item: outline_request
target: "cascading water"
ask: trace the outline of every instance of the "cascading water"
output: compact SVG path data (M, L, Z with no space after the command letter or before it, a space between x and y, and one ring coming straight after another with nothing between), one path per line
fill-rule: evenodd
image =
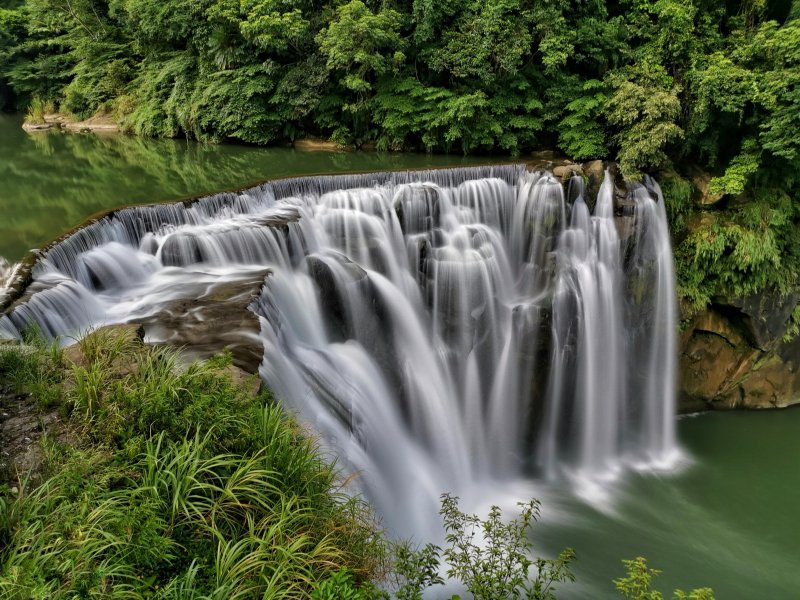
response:
M149 319L177 300L188 300L217 284L244 279L267 267L270 271L251 309L260 317L264 353L261 374L270 387L318 431L346 466L393 532L425 538L437 528L438 495L447 490L468 498L492 482L528 474L598 479L627 464L658 465L674 454L675 288L663 199L654 180L633 187L625 202L629 213L615 216L615 185L607 173L591 217L582 180L573 177L566 190L552 175L514 166L425 172L306 178L269 183L240 194L219 194L192 204L124 209L81 230L48 251L33 270L34 284L0 321L0 338L35 322L47 335L78 334L91 324Z

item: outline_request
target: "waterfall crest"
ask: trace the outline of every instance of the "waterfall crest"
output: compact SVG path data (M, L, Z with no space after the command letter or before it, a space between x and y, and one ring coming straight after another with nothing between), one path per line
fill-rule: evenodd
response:
M448 490L468 497L471 489L519 475L601 477L629 465L655 466L667 463L675 451L674 423L676 306L672 259L663 198L655 180L632 186L625 200L626 211L617 211L614 180L607 172L590 215L583 179L573 178L566 187L547 172L531 173L519 166L300 178L271 182L238 194L218 194L192 203L126 208L88 225L48 250L33 269L34 283L0 321L0 337L15 334L35 322L47 336L76 335L91 325L151 318L176 300L189 301L209 286L253 276L254 269L270 269L252 309L259 317L263 358L260 373L269 386L321 434L348 470L360 473L357 483L395 533L425 536L436 525L439 494Z

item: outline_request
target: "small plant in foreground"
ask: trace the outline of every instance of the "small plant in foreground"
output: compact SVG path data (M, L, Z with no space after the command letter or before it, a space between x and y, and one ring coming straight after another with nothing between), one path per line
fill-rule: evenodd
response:
M616 588L626 600L663 600L664 596L652 588L652 579L660 574L659 570L649 568L644 557L638 557L632 560L623 560L627 573L625 577L614 580ZM709 588L699 588L686 592L676 589L673 594L673 600L714 600L713 591Z
M440 574L440 565L443 558L448 564L447 575L461 582L475 600L525 599L530 600L555 600L555 583L575 580L568 566L575 556L571 549L564 550L556 559L532 558L532 544L528 531L539 515L539 503L536 499L520 504L521 514L516 518L504 523L500 508L493 506L485 520L476 515L463 513L458 506L458 498L444 493L440 512L446 534L447 547L443 549L433 544L414 550L406 543L395 545L394 580L394 597L398 600L422 600L425 590L445 583ZM366 599L389 598L388 593L375 591ZM451 600L458 600L459 596L454 595Z
M436 585L442 585L444 581L440 575L440 548L433 544L428 544L420 549L412 549L408 543L401 543L396 546L394 567L396 584L395 596L397 600L422 600L422 594L423 590Z
M535 499L525 503L520 503L521 515L507 523L502 522L500 509L495 506L491 507L487 520L461 512L458 507L458 498L445 493L442 497L442 507L440 513L443 517L448 547L443 554L449 564L448 575L459 579L473 595L476 600L492 600L500 598L539 600L550 600L554 598L555 583L575 580L568 566L575 556L571 549L566 549L555 559L531 558L532 543L528 535L532 523L538 519L540 503ZM535 576L530 579L530 570L533 565L536 570Z
M376 600L380 598L385 598L386 596L371 586L359 587L354 580L352 572L344 567L333 573L314 590L311 595L311 600Z

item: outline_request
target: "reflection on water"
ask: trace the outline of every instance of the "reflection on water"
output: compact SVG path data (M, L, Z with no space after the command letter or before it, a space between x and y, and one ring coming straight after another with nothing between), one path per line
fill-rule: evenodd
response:
M327 172L389 170L486 163L487 159L455 156L337 152L304 152L283 148L265 148L236 145L209 145L183 140L160 140L112 134L27 133L21 130L21 117L0 115L0 255L12 262L18 261L29 249L38 247L97 212L122 205L163 201L239 187L270 178Z

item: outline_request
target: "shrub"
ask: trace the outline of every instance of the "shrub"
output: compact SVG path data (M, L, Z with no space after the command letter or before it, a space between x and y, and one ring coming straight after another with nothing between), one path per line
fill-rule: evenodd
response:
M638 557L632 560L622 560L627 572L625 577L614 580L615 587L626 600L663 600L663 595L659 592L652 589L652 581L661 571L647 567L646 558ZM714 600L713 591L709 588L698 588L687 593L681 590L674 590L673 600Z

